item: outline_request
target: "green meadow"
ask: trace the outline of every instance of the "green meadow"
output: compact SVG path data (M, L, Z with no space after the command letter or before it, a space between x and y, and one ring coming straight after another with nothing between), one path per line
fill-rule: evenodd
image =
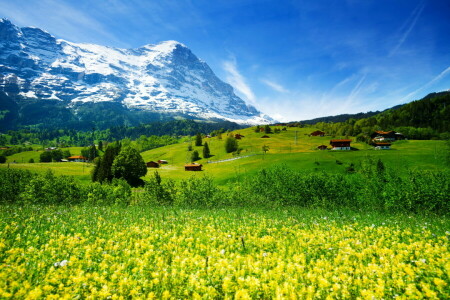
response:
M203 146L195 146L194 137L189 141L158 148L141 153L145 161L167 160L169 164L163 165L158 169L148 168L147 179L157 170L163 178L170 178L177 180L193 177L211 176L218 184L223 185L240 179L244 176L251 176L263 168L270 168L281 165L297 171L316 172L345 173L352 164L357 172L361 162L369 157L376 160L381 159L387 168L392 168L401 173L405 173L409 170L432 170L437 171L449 168L443 163L446 152L445 142L438 140L407 140L393 142L391 150L375 150L367 144L358 142L353 137L351 145L355 150L347 151L317 150L318 145L327 145L330 149L329 142L333 137L328 136L320 137L310 137L309 133L314 132L315 128L289 128L279 133L268 134L269 138L262 138L265 134L261 132L255 133L254 127L230 132L234 135L238 133L244 136L238 142L241 150L238 155L225 152L225 141L228 135L224 134L220 137L203 138L203 142L207 142L212 156L207 159L201 158L197 163L203 164L203 172L188 172L184 170L184 164L189 163L192 151L188 151L188 146L192 145L193 150L197 150L202 158ZM18 153L7 157L7 163L0 166L5 167L27 169L32 171L43 172L49 169L53 171L58 175L71 175L84 182L88 182L93 165L89 163L38 163L42 150ZM72 155L80 155L82 147L64 148L69 149ZM264 154L262 146L268 146L268 151ZM36 163L27 163L32 158Z

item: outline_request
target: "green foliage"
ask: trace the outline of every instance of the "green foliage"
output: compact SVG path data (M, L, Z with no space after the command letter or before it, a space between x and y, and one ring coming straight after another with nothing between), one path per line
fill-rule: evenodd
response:
M28 162L29 163L34 163L35 162L33 158L30 158Z
M50 151L44 151L44 152L40 154L40 162L51 162L52 160L52 155Z
M81 156L88 158L88 161L92 161L97 157L99 156L98 150L97 150L95 145L92 145L86 148L83 148L81 151Z
M103 142L100 140L98 144L98 150L103 151Z
M268 134L272 133L271 127L269 125L265 125L264 127L264 131L267 135Z
M210 150L207 142L205 142L203 148L203 156L204 158L208 158L212 155L210 155Z
M156 170L153 176L145 183L143 196L143 203L148 204L169 205L173 205L176 197L177 190L174 181L169 179L163 183L159 174Z
M226 153L231 153L237 150L238 148L238 141L232 136L228 136L226 140L225 141L225 149Z
M201 133L197 133L196 135L195 142L195 146L202 146L202 137Z
M67 159L67 158L72 156L71 152L69 151L71 150L66 149L62 151L62 154L63 158Z
M64 155L63 157L63 152L61 150L57 149L58 150L54 150L50 151L52 159L55 162L59 162L63 159Z
M211 207L217 205L219 201L220 195L220 191L217 187L213 182L212 178L204 176L205 177L198 178L192 177L189 179L181 181L178 193L178 197L177 202L178 205L200 207Z
M257 125L255 128L254 132L257 133L259 133L261 128L260 125Z
M0 155L0 163L5 163L7 159L6 160L6 156L2 155Z
M99 157L94 160L95 165L92 174L92 181L105 182L111 182L114 176L111 169L115 158L120 152L121 148L121 144L117 142L109 144L106 149L102 158Z
M23 170L8 168L0 168L0 203L8 203L19 202L20 194L23 192L33 176L33 174L27 170Z
M193 148L192 144L189 144L187 149L188 151L192 151L193 149Z
M145 176L147 172L147 168L145 162L142 157L138 151L130 147L124 147L120 152L115 158L112 165L111 169L112 173L115 178L122 178L126 180L131 186L138 186L144 184L140 177Z
M36 204L40 203L47 204L77 204L83 201L83 194L79 185L75 183L72 177L66 176L55 176L50 170L43 175L34 176L25 187L24 191L21 193L20 198L22 202L29 204Z
M194 162L200 159L200 158L199 154L197 150L194 150L191 155L191 162Z
M125 180L121 179L113 179L112 184L102 184L95 182L88 185L84 190L86 197L85 204L94 205L116 205L125 206L130 204L131 200L131 187Z

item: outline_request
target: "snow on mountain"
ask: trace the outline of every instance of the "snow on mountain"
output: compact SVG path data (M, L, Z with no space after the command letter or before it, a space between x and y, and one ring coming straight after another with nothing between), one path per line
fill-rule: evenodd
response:
M135 49L123 49L91 44L79 44L57 39L50 34L38 28L31 27L19 28L6 19L0 19L0 90L26 99L58 100L66 103L69 108L81 103L113 102L122 104L129 109L170 113L178 113L204 119L221 119L244 124L260 124L274 121L269 117L264 115L235 95L232 87L218 78L206 63L197 58L185 45L175 41L167 41L154 45L148 45Z

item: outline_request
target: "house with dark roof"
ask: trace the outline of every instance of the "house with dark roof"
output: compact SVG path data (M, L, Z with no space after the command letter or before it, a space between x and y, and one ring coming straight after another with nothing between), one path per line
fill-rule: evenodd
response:
M332 148L332 150L351 150L351 148L350 144L352 140L350 139L334 139L329 141Z
M159 168L159 163L158 163L154 161L150 161L146 163L147 168Z
M319 136L323 137L325 134L325 132L318 130L313 132L309 135L312 136Z

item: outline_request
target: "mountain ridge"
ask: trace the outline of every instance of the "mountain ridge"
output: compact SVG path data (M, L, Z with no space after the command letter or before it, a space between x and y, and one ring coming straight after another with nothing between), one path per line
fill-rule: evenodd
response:
M85 103L119 103L127 112L137 111L153 113L170 118L183 117L210 120L225 120L247 125L266 123L273 121L270 117L263 114L234 94L233 87L218 78L206 63L198 58L183 44L176 41L167 41L156 44L149 44L133 49L125 49L85 43L75 43L56 38L44 30L34 27L19 28L6 19L0 19L0 90L22 107L21 103L28 100L42 101L51 100L63 102L68 110L77 118L77 109Z

